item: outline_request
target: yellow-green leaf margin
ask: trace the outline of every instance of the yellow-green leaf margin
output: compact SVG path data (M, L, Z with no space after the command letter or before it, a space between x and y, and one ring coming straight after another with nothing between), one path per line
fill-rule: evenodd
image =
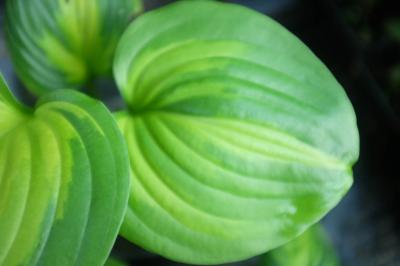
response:
M358 158L359 146L358 133L354 111L343 89L330 72L312 52L294 36L272 19L244 7L212 1L179 1L166 7L144 14L132 23L122 37L115 56L114 73L120 90L129 108L116 115L127 144L131 160L132 184L128 212L121 230L123 236L146 249L174 260L192 264L216 264L240 260L264 253L293 239L319 220L340 201L352 184L352 166Z
M128 23L142 8L141 0L8 0L6 8L5 30L9 48L15 68L20 77L31 92L38 95L57 89L79 89L88 85L94 78L111 74L112 60L117 42Z
M118 233L127 205L129 186L129 167L125 144L115 121L105 106L99 102L74 91L64 90L53 92L40 99L34 110L24 107L14 99L0 74L0 265L94 265L104 265Z

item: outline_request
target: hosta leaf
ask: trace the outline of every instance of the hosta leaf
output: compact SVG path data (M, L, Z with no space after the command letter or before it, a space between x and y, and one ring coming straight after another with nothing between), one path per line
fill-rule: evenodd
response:
M125 145L114 119L102 104L76 92L66 90L52 93L42 98L34 110L28 110L14 100L0 74L0 265L104 265L120 227L122 219L126 211L129 188L129 169Z
M118 85L129 109L118 113L117 118L127 142L131 160L132 185L128 211L121 234L140 246L174 260L197 264L221 263L243 259L262 253L291 240L317 221L336 205L352 184L352 166L358 156L358 133L353 109L342 88L329 71L304 44L281 26L265 16L240 6L209 1L181 1L141 16L125 32L117 49L114 70Z
M340 265L334 249L322 226L318 224L316 224L309 229L303 234L289 243L270 252L263 256L260 266L305 266L303 265L312 266L338 266Z
M6 34L13 61L19 75L26 85L34 94L39 95L55 89L79 89L91 82L92 78L109 74L116 44L122 32L135 13L141 10L141 0L68 0L8 0L6 14Z

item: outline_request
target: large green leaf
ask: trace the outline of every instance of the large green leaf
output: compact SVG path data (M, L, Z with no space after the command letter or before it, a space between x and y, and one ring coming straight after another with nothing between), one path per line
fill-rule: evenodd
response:
M34 111L19 105L8 90L0 74L0 265L103 265L106 260L117 235L126 210L129 193L129 163L124 142L117 125L108 110L100 103L74 91L60 91L54 92L41 99Z
M335 251L322 226L318 224L316 224L299 237L293 240L287 244L272 251L263 256L260 266L339 266L340 264Z
M52 90L65 88L78 89L86 85L95 77L106 75L110 72L115 47L121 34L129 21L135 13L141 10L141 0L22 0L8 0L6 12L6 33L10 50L17 72L26 85L34 94L39 95Z
M129 108L116 115L127 142L131 160L132 185L128 211L121 234L140 246L174 260L197 264L212 264L239 260L265 252L287 242L300 234L322 217L337 204L352 184L352 167L358 156L358 133L353 109L342 88L329 71L303 43L274 21L260 14L240 6L209 1L181 1L146 14L133 22L123 36L116 52L114 71L121 92Z

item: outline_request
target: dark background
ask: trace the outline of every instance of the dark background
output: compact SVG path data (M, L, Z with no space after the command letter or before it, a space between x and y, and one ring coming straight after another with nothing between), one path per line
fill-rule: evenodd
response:
M338 206L325 217L323 221L344 266L400 266L400 210L399 206L400 180L399 168L400 158L400 9L395 7L397 1L359 0L253 0L244 1L232 1L258 10L273 17L295 34L312 49L334 74L345 89L356 111L360 133L361 147L360 159L354 170L354 185ZM129 261L134 265L182 265L167 261L157 256L145 252L119 238L113 252L116 256ZM23 88L15 75L6 50L2 34L0 40L0 70L20 97L26 98ZM172 1L161 1L145 0L147 10ZM3 30L2 22L5 0L0 0L0 35ZM256 259L234 265L257 265Z

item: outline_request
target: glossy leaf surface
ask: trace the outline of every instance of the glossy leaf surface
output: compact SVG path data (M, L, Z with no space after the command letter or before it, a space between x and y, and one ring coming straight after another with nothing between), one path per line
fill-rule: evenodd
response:
M14 99L0 74L0 265L103 265L106 260L117 235L126 209L129 187L129 170L125 144L116 124L108 110L100 103L76 92L67 90L54 92L41 99L34 111L23 107Z
M316 224L309 229L303 234L287 244L272 251L263 256L263 260L260 266L306 266L339 266L340 264L335 251L322 226L318 224Z
M131 159L132 185L128 211L121 234L140 246L171 259L192 264L215 264L245 259L272 249L293 239L322 217L337 204L352 184L352 166L358 157L358 133L353 109L342 88L329 71L303 43L277 23L261 14L239 6L208 1L179 1L179 2L141 16L125 32L117 49L114 70L117 82L129 109L116 114L127 143Z
M34 94L39 95L56 89L78 89L88 85L93 78L109 74L116 45L121 34L136 12L141 10L141 0L58 0L9 0L7 4L6 17L6 32L8 44L17 73L27 86Z

